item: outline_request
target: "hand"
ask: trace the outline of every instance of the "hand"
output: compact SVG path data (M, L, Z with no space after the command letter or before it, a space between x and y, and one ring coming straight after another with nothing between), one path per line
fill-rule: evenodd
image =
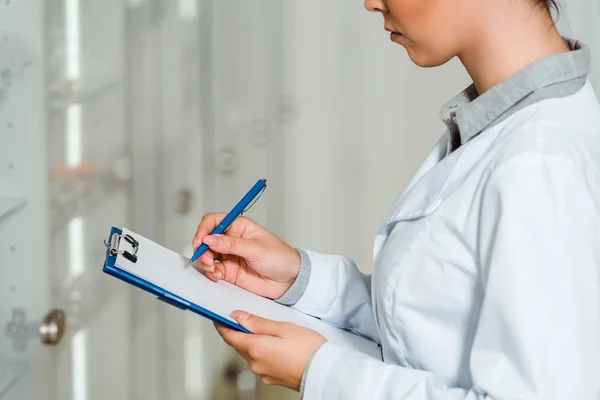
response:
M198 227L193 243L194 250L204 243L211 249L207 251L197 260L197 265L206 272L208 277L214 281L222 279L261 296L273 299L279 299L290 288L298 275L300 268L300 256L296 250L266 229L255 222L245 217L236 218L224 235L209 235L213 230L224 218L226 214L216 213L205 215Z
M235 311L232 315L239 324L254 334L249 334L228 329L215 323L215 327L224 340L249 362L251 370L260 376L264 384L283 386L299 392L303 373L308 363L314 354L326 340L323 336L309 329L291 323L277 322L265 319L240 311Z

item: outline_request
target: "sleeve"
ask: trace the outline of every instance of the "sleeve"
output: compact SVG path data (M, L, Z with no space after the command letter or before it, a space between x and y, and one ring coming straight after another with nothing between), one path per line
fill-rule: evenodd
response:
M296 250L300 256L301 264L299 273L296 279L292 285L284 295L276 301L284 305L291 306L295 305L305 292L308 285L311 272L311 263L307 253L301 249L296 249Z
M430 372L390 365L332 343L326 343L313 355L304 384L303 400L393 399L398 400L530 400L599 399L600 392L600 203L593 196L583 177L567 161L538 156L530 156L509 161L495 171L484 187L479 211L477 254L479 258L480 277L484 292L475 337L470 353L472 387L462 388L448 386L440 376Z
M298 251L301 257L301 269L298 277L290 289L277 301L283 304L290 305L297 310L358 334L378 343L380 339L375 322L371 299L371 284L370 275L365 275L360 272L353 261L345 257L334 255L327 255L300 249Z

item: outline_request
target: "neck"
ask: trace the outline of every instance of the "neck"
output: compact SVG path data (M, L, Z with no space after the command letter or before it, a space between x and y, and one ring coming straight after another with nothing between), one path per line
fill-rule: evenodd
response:
M470 33L472 38L464 47L458 56L476 86L478 93L483 93L528 66L542 59L555 54L568 51L567 47L552 21L550 16L532 10L516 10L514 6L503 13L492 16L487 20L479 21L482 28Z

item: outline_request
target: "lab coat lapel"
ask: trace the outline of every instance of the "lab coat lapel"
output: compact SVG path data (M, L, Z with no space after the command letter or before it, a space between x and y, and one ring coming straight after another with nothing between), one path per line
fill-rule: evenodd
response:
M396 200L384 220L375 240L374 251L374 259L376 259L379 252L396 222L403 220L417 219L427 215L436 209L441 202L441 193L452 172L452 163L450 162L447 168L433 168L445 159L448 151L448 145L450 137L448 131L439 141L419 168L405 190Z

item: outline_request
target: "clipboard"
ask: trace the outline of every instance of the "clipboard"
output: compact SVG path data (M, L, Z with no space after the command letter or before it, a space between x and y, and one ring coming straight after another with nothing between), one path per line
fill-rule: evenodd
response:
M360 351L377 359L382 359L381 348L377 343L303 313L292 308L249 292L225 281L214 282L189 264L189 259L125 228L112 227L108 238L105 242L106 256L103 272L150 293L162 301L181 310L188 310L231 329L251 334L231 317L231 312L238 309L272 320L290 322L317 331L328 340Z
M238 324L195 304L191 303L168 291L135 275L120 268L116 264L118 255L122 253L124 258L137 261L137 253L139 250L139 242L130 235L129 236L123 235L123 230L112 226L109 239L104 245L107 247L105 263L103 269L104 272L136 287L157 296L157 299L182 310L189 310L213 321L222 324L231 329L248 333L250 332ZM123 237L128 242L133 245L131 250L119 250L120 241Z

